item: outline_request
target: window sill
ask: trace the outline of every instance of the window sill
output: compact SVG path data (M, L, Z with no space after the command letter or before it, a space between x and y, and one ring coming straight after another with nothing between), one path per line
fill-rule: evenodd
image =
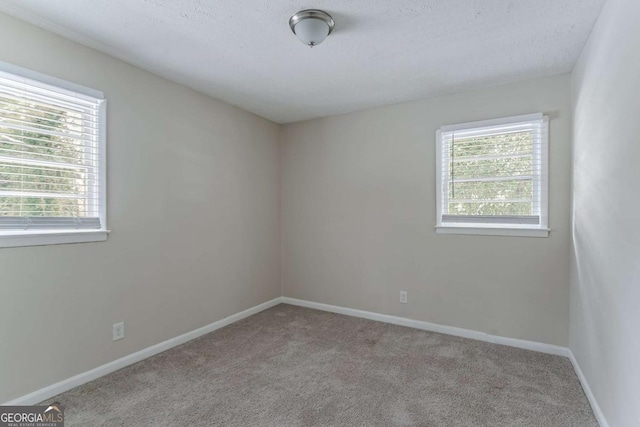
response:
M38 231L6 232L0 233L0 248L35 246L63 244L81 243L106 241L109 230L83 230L77 231L73 230L55 231L36 230Z
M439 225L435 227L437 234L477 235L494 236L536 237L548 237L551 229L545 228L509 227L491 226L477 225Z

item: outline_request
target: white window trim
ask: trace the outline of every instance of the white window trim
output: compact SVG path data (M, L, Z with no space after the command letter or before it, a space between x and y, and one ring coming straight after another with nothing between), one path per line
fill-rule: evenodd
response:
M548 178L549 174L548 167L549 122L548 117L540 113L512 117L464 123L440 127L436 133L436 222L435 229L437 234L476 235L495 236L540 237L548 237L551 230L548 225ZM509 224L457 223L442 223L442 207L446 197L443 192L442 167L442 133L447 132L530 121L543 120L542 127L541 157L546 158L547 162L541 163L541 174L538 187L533 191L540 195L541 210L540 215L540 225L535 226L523 224Z
M106 115L107 105L103 92L54 77L4 62L0 61L0 71L16 75L42 83L73 92L86 95L90 97L102 99L100 110L100 119L98 133L100 154L99 159L99 189L101 230L50 230L12 231L0 231L0 248L49 245L106 241L110 231L107 227L107 181L106 177L107 161Z
M75 231L71 230L59 231L51 231L39 230L23 233L7 232L0 235L0 248L5 248L31 246L35 246L76 243L82 243L106 241L109 230L87 230Z

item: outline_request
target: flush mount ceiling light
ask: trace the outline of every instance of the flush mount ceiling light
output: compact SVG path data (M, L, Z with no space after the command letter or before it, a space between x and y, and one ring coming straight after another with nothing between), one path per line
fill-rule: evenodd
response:
M327 13L321 10L310 9L298 12L289 19L289 25L294 34L306 45L313 47L323 42L329 34L333 31L335 23L332 17Z

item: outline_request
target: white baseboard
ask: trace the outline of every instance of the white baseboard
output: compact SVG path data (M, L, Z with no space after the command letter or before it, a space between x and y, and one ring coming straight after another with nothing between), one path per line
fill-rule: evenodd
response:
M272 307L281 303L281 296L205 326L141 350L93 369L12 400L2 405L33 405L76 387L128 366L199 337L250 316Z
M610 427L603 413L598 404L585 376L572 351L569 349L569 358L579 379L580 382L594 413L596 419L601 427Z
M283 303L356 317L460 337L467 338L519 348L550 354L568 357L571 362L593 410L595 416L601 427L609 427L603 414L576 359L570 349L560 346L492 335L483 332L394 316L292 298L286 297L278 297L200 328L162 342L80 374L4 403L3 405L31 405L41 402L54 396L172 348L277 305Z
M569 357L570 352L568 348L554 345L518 339L491 335L483 332L467 329L449 326L423 321L414 320L406 318L331 305L286 297L282 297L282 302L288 304L357 317L403 326L410 327L422 330L478 340L493 343L514 347L550 354Z

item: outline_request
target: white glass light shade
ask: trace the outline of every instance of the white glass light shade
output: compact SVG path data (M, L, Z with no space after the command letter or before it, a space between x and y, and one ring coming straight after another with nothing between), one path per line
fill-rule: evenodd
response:
M312 18L307 18L297 23L294 28L296 36L306 45L313 46L320 44L325 40L329 33L329 27L323 20Z

